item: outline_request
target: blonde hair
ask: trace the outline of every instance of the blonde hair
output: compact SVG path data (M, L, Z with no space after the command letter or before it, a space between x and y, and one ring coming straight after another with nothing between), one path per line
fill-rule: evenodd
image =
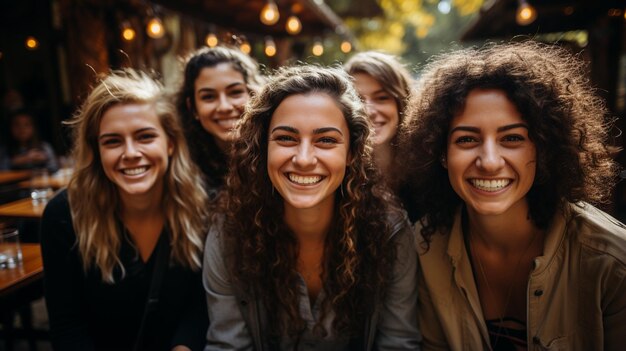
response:
M197 187L195 183L201 174L191 160L181 127L178 121L175 107L164 94L162 85L144 73L130 69L112 72L100 81L68 124L73 128L75 171L68 187L68 195L78 247L85 271L94 266L100 269L104 281L113 283L115 266L120 268L123 276L125 272L119 257L119 251L123 237L116 217L120 202L117 188L106 176L101 165L98 144L99 125L105 112L114 105L135 103L148 104L153 107L168 138L174 147L164 179L162 206L169 231L171 246L171 259L182 266L197 270L201 267L203 246L206 230L206 194L202 187Z

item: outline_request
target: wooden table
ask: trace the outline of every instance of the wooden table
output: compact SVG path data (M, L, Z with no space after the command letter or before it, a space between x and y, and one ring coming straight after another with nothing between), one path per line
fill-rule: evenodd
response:
M0 184L6 184L15 182L27 179L31 176L31 172L27 170L18 170L20 171L12 170L6 170L4 171L0 171Z
M36 177L33 179L25 180L18 183L20 187L25 189L32 188L43 188L50 187L56 190L67 186L71 177L72 173L72 169L61 169L53 174L46 177Z
M31 198L25 198L16 201L0 205L0 217L22 218L31 219L41 219L46 203L42 203L34 204Z
M35 243L21 243L22 254L23 260L22 265L14 268L0 269L0 298L4 298L27 286L41 281L43 277L43 266L41 254L40 245Z

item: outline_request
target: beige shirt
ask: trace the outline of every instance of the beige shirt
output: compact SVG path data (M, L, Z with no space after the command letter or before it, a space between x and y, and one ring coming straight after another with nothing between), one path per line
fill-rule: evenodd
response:
M578 205L569 204L563 213L559 212L547 232L544 244L544 255L534 258L534 267L530 274L527 289L527 341L529 350L624 350L626 343L626 226L607 214L588 204L582 203ZM420 266L419 273L419 320L424 344L422 349L481 350L491 350L488 334L461 229L460 211L457 211L452 230L445 235L434 234L430 248L425 254L421 245L420 226L416 228Z

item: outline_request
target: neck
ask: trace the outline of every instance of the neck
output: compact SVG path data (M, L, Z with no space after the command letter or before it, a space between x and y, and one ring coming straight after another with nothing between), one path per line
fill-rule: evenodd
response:
M505 253L513 253L527 250L528 246L539 233L543 232L530 219L528 215L528 206L526 205L519 209L513 217L510 213L490 216L488 215L478 215L468 209L468 226L470 237L474 243L485 247L490 250L496 250Z
M375 146L373 155L376 164L381 173L385 176L389 173L392 160L393 156L393 152L390 143L386 142L387 143L380 144Z
M121 212L122 219L137 218L135 219L144 218L152 218L155 216L163 216L163 210L161 206L162 200L162 191L141 195L136 195L120 194Z
M334 211L334 206L319 206L309 209L296 209L286 206L285 209L285 222L289 228L293 231L300 245L323 245L327 234L330 229ZM334 201L332 197L329 200Z

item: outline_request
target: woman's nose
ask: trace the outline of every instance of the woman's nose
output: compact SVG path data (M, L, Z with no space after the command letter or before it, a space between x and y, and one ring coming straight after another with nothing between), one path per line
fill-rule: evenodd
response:
M233 105L228 97L224 94L220 94L219 97L218 105L217 110L221 112L228 112L232 111L233 107Z
M128 159L135 158L140 156L140 153L138 149L133 141L128 141L125 143L124 152L122 156L122 157Z
M293 163L300 168L305 168L317 165L317 158L314 151L313 147L307 143L304 143L299 146L295 155L293 155L292 160Z
M505 163L504 159L501 154L499 149L495 143L491 142L486 142L482 147L480 153L477 158L476 163L477 167L487 172L494 172L498 170L503 167Z

